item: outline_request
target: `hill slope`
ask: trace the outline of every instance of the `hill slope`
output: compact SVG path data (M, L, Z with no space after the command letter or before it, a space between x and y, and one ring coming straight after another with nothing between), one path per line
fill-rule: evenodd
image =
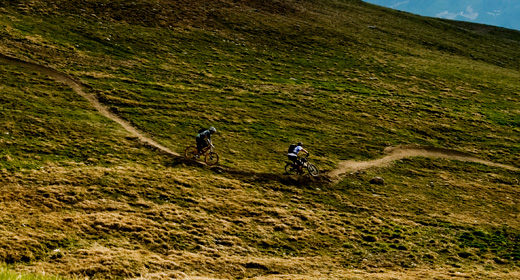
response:
M478 276L491 279L515 277L520 258L518 213L519 190L519 73L520 37L518 32L428 19L384 9L357 1L88 1L2 1L0 17L1 35L0 48L3 98L0 127L2 195L2 260L20 269L104 278L169 277L260 278L355 279L362 277L397 278ZM453 150L482 160L470 162L431 157L403 158L388 165L348 172L337 180L299 178L283 175L286 145L303 140L312 154L310 159L329 175L349 161L366 161L381 158L385 147L416 145ZM221 131L215 138L222 166L210 169L174 156L193 142L194 131L213 124ZM123 122L115 122L70 87L26 64L13 63L16 59L49 67L81 84L81 89ZM384 185L371 184L373 176L384 177ZM124 123L144 136L138 137L120 124Z

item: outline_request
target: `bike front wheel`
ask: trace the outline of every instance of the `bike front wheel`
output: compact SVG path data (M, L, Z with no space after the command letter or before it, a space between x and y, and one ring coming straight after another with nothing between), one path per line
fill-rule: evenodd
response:
M198 151L196 147L194 146L190 146L186 148L184 155L186 159L196 159L198 154Z
M315 177L319 176L320 173L316 166L315 166L312 164L308 163L307 166L307 168L311 176Z
M219 159L219 155L215 152L210 152L206 154L205 159L206 164L210 165L214 165L218 163Z

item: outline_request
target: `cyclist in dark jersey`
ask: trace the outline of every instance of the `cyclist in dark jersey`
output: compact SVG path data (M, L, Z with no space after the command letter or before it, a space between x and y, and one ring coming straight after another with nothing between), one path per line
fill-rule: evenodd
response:
M199 155L204 148L209 146L212 145L211 138L211 136L212 134L217 132L217 131L214 127L210 127L210 128L201 132L197 134L196 139L197 149L197 153L198 151Z

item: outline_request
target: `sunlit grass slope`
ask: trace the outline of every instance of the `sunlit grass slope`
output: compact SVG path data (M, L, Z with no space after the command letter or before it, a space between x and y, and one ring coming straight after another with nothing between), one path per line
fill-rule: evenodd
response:
M215 126L220 131L214 138L224 169L211 170L166 155L140 142L114 122L100 115L91 104L65 85L35 71L0 60L2 103L0 113L1 243L0 260L24 269L53 271L60 275L108 278L180 278L188 276L235 278L287 274L312 279L357 277L355 273L376 273L385 279L433 275L446 278L462 275L495 279L516 277L520 259L519 172L481 165L440 159L412 158L346 176L338 184L282 175L287 144L302 140L311 152L311 160L324 171L335 169L340 160L367 160L379 157L386 146L419 145L450 148L503 164L520 167L520 32L420 17L349 0L303 1L180 1L152 0L126 1L67 1L0 1L0 54L52 67L81 81L85 91L96 95L102 104L154 140L180 154L193 140L195 132L202 127ZM385 185L370 184L373 176L384 177Z
M505 38L480 35L438 21L421 19L404 14L391 14L351 1L322 6L311 3L291 4L290 12L271 13L242 3L232 7L222 4L209 8L207 22L194 15L189 23L179 22L173 17L168 24L144 19L154 15L152 10L144 9L139 17L113 15L109 8L134 10L123 2L79 4L63 0L61 13L49 8L32 9L15 19L5 16L7 47L37 49L24 55L29 58L55 66L91 85L102 101L141 129L152 134L166 145L182 150L199 126L216 125L223 131L219 147L229 154L225 162L231 166L261 163L253 168L273 168L272 164L288 143L304 138L324 164L331 165L333 160L374 156L383 146L412 143L452 147L497 158L494 154L486 155L490 151L503 152L504 161L511 162L519 149L507 145L512 129L518 129L516 86L518 82L518 42ZM174 10L184 6L167 2L163 5ZM33 10L48 14L39 20Z
M4 267L0 268L0 279L5 280L58 280L62 279L62 278L50 275L38 274L19 273L14 271L7 267Z

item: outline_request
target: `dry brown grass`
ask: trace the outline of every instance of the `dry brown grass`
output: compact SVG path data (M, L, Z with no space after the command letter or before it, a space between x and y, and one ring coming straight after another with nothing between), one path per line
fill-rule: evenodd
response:
M442 259L435 247L421 249L421 243L443 235L424 235L425 228L412 213L394 208L402 198L389 196L393 187L387 186L377 192L389 192L384 200L359 192L353 197L331 188L326 194L311 185L285 185L273 182L258 185L192 168L153 168L137 165L108 168L94 167L68 167L47 166L40 170L20 172L14 174L2 173L2 184L0 220L5 221L1 226L3 247L0 252L5 259L13 263L30 261L24 270L42 271L71 276L111 278L120 277L135 279L232 279L241 278L264 279L418 279L454 279L478 277L485 279L508 279L512 274L503 269L496 271L484 271L484 264L460 268L443 265L436 261L429 265L421 260L421 255L430 252ZM392 242L381 232L395 225L417 234L408 235L397 244L406 246L406 250L389 253L373 251L372 244ZM490 213L473 214L462 212L438 218L457 224L489 223ZM418 205L427 198L418 194L407 196L405 200ZM483 191L491 191L486 185L469 184L458 188L479 188ZM457 247L443 246L440 238L437 247L457 253ZM339 205L335 206L326 202L332 195ZM501 190L518 199L512 190ZM429 219L434 222L436 216L433 211ZM460 196L469 202L475 198ZM453 234L445 231L446 239Z

